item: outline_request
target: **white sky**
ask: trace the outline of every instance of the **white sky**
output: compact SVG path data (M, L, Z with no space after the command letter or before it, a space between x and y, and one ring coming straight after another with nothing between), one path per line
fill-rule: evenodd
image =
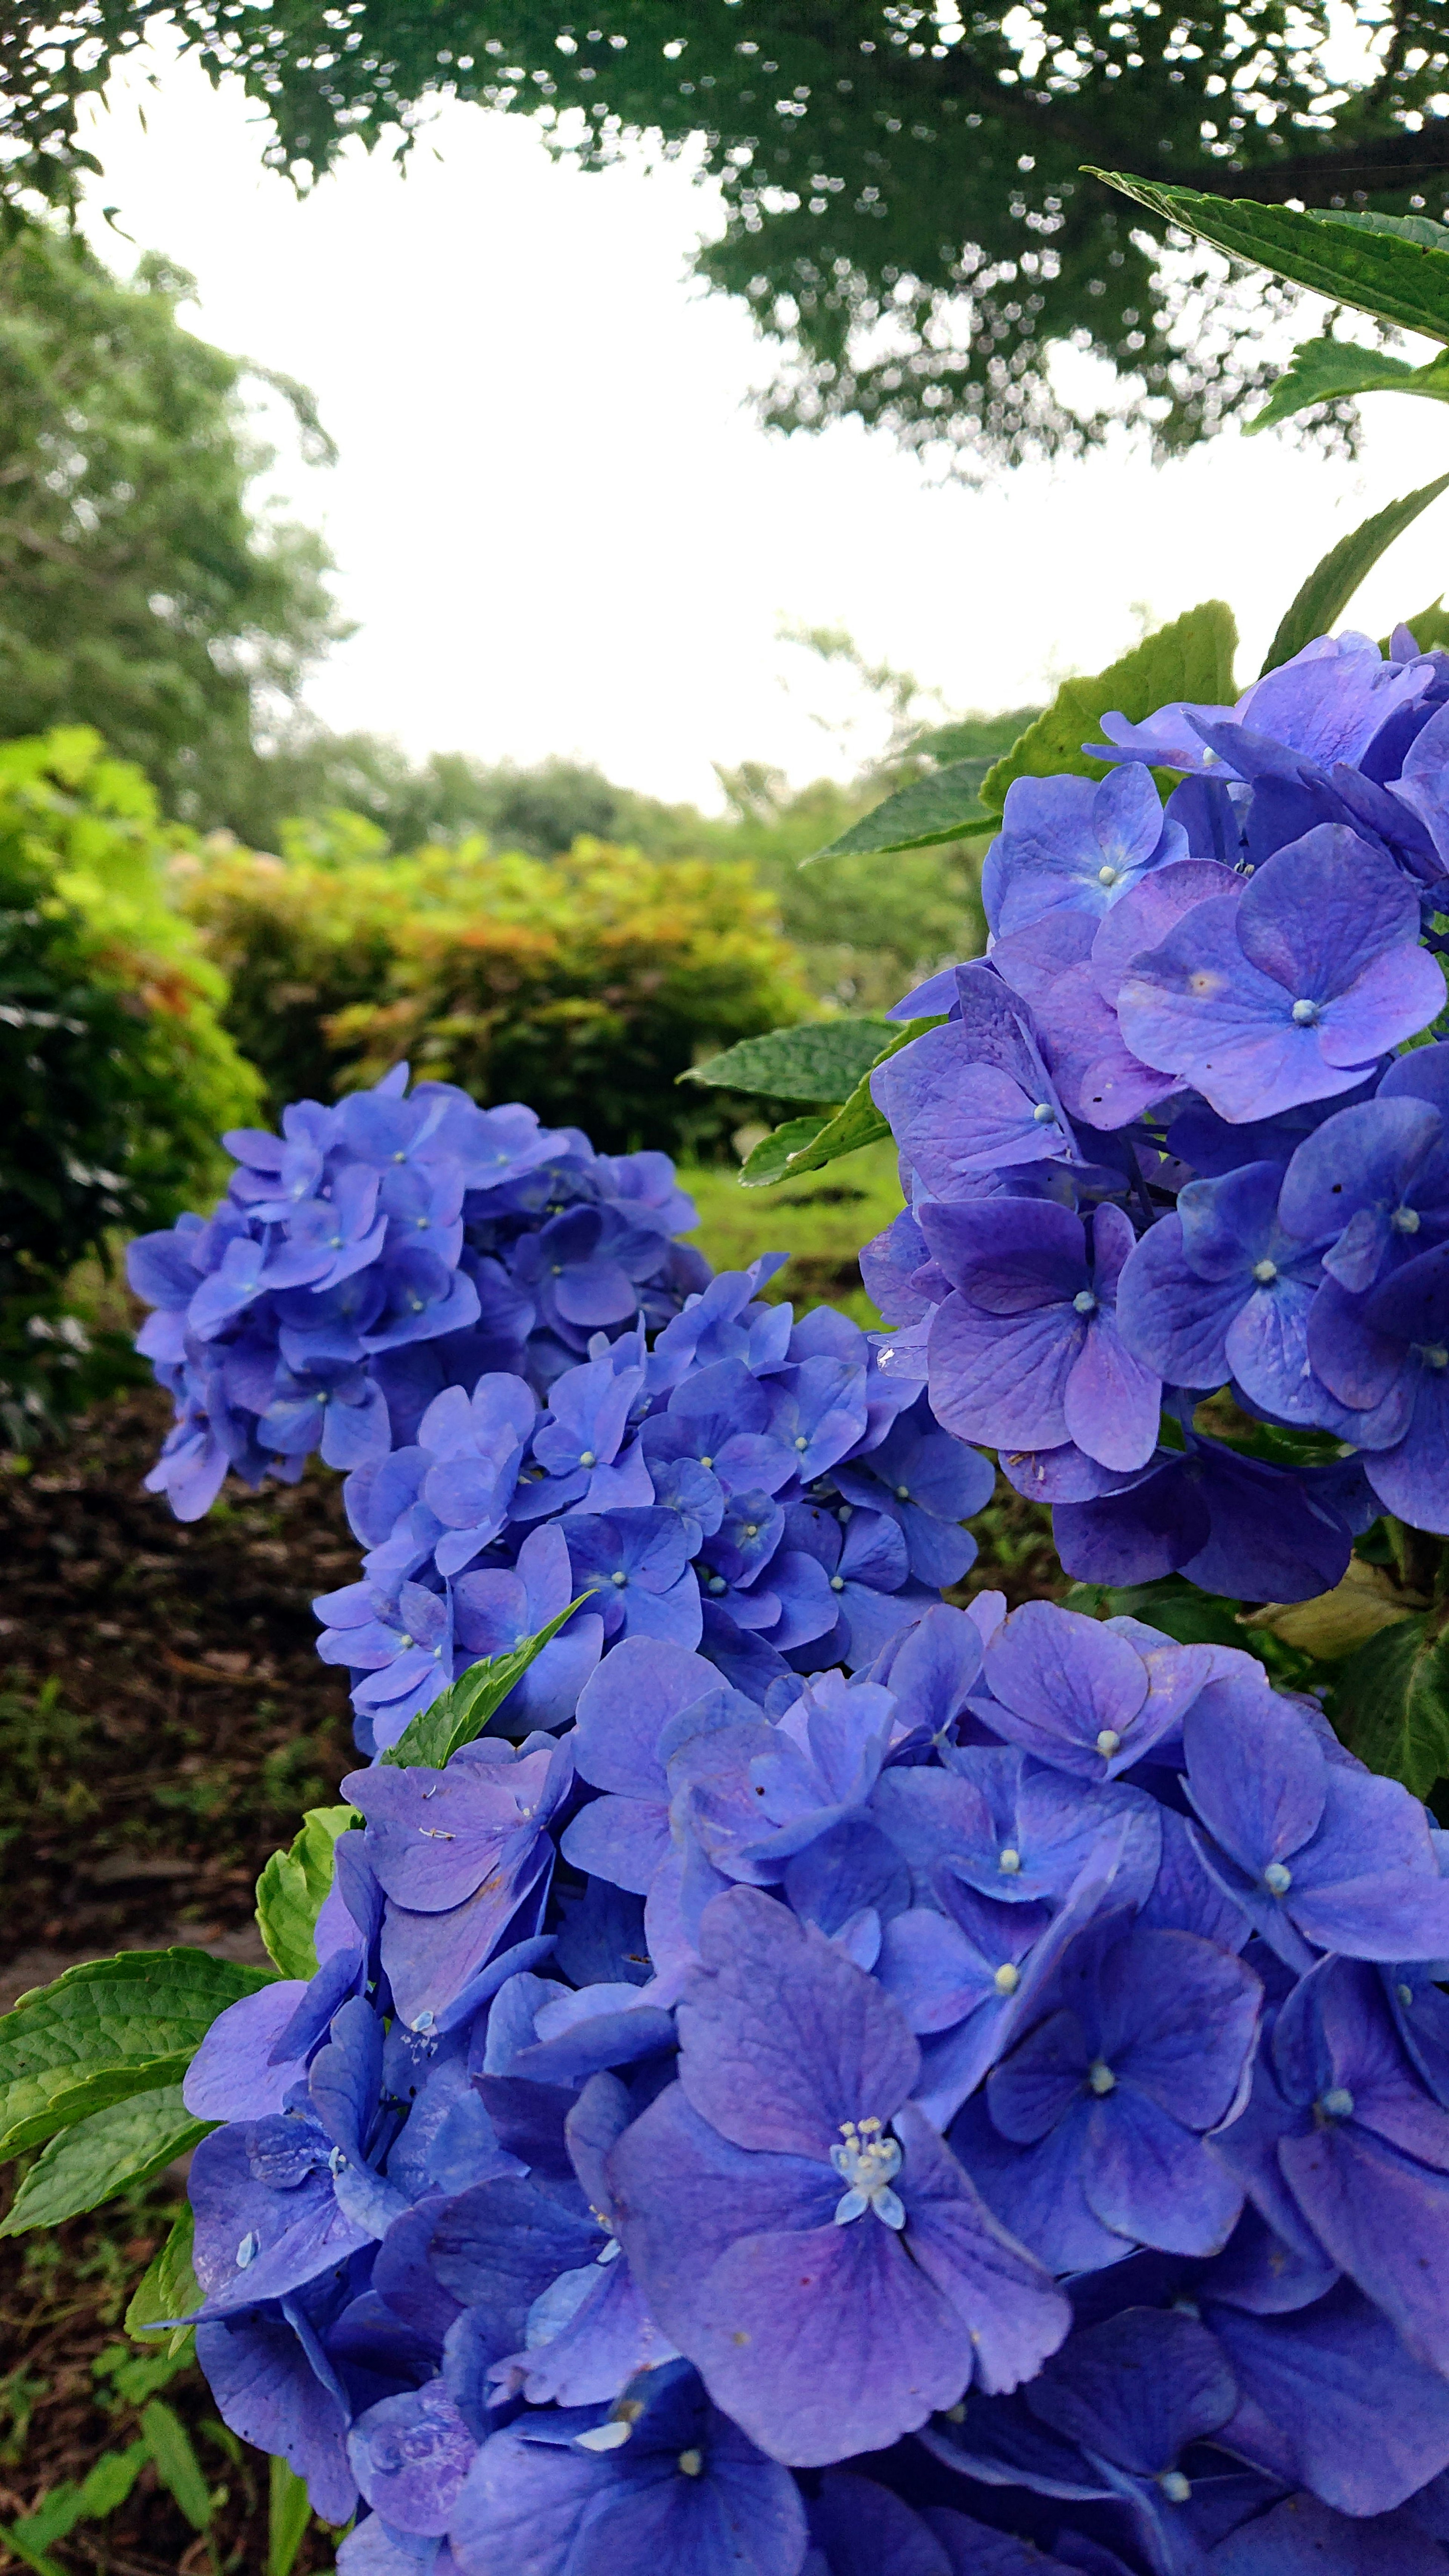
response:
M200 303L185 318L209 339L309 382L342 457L330 473L289 464L280 481L299 515L324 527L340 564L339 603L361 630L316 673L308 703L328 725L395 734L415 756L437 747L529 763L554 751L595 761L621 783L717 806L711 761L770 760L796 779L852 769L881 732L871 713L776 632L781 622L846 625L869 656L914 670L958 710L1030 702L1070 671L1098 669L1137 638L1140 606L1162 620L1208 594L1230 599L1245 637L1240 676L1250 677L1283 608L1314 561L1355 521L1440 470L1442 413L1410 397L1369 396L1365 454L1356 466L1299 454L1274 433L1247 443L1230 433L1182 462L1152 471L1129 439L1083 463L1020 470L983 492L933 482L921 464L852 423L788 441L757 427L748 400L769 362L742 308L687 281L692 248L719 220L718 197L679 166L589 174L554 164L525 120L453 104L420 140L407 174L358 150L305 201L261 165L260 114L234 83L216 94L195 67L154 55L155 88L131 68L91 127L106 178L92 187L87 224L98 249L123 272L142 248L161 248L197 275ZM1449 495L1370 576L1352 618L1377 634L1449 585ZM852 736L828 735L813 718L855 714Z

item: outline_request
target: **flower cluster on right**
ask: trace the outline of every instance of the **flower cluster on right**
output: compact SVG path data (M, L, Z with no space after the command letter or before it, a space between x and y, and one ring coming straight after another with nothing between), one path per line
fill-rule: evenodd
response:
M867 1675L816 1674L761 1705L667 1638L626 1636L597 1662L570 1723L465 1745L442 1769L371 1764L342 1783L363 1825L341 1836L311 1979L268 1983L215 2022L185 2080L187 2107L216 2126L193 2157L198 2358L235 2433L292 2461L328 2521L360 2517L339 2551L339 2576L1241 2576L1444 2576L1449 2519L1449 2017L1449 1887L1424 1807L1342 1751L1314 1704L1277 1695L1246 1654L983 1593L968 1614L938 1603L889 1642Z
M1018 1490L1052 1505L1061 1562L1076 1577L1126 1586L1178 1571L1213 1593L1293 1601L1330 1589L1344 1573L1354 1536L1382 1512L1449 1534L1449 1046L1431 1036L1445 1005L1444 916L1449 913L1449 659L1397 629L1388 655L1353 633L1312 644L1229 707L1173 704L1135 727L1109 715L1093 752L1112 767L1100 783L1072 776L1015 782L983 874L990 956L939 975L897 1007L896 1017L945 1016L875 1071L871 1088L899 1143L908 1208L862 1255L864 1276L894 1333L888 1365L926 1382L935 1419L964 1439L993 1446ZM1204 1436L1194 1414L1219 1389L1265 1430L1245 1443ZM1153 770L1182 774L1164 810Z

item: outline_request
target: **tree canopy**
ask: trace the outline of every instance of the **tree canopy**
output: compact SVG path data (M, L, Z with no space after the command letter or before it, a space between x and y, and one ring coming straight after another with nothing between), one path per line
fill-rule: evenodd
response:
M781 351L768 414L783 426L813 426L850 413L982 463L1083 446L1118 412L1149 420L1159 452L1190 444L1257 389L1250 342L1265 290L1236 299L1211 255L1161 265L1166 223L1116 202L1080 169L1089 160L1208 190L1309 204L1441 209L1449 179L1441 105L1449 77L1449 28L1438 0L1360 0L1361 78L1327 62L1329 0L1022 0L1005 14L941 0L595 0L577 16L545 0L139 0L11 0L0 25L0 96L8 100L8 189L63 200L87 158L76 142L77 105L159 18L217 75L234 70L274 121L269 157L305 182L328 169L349 135L405 149L430 100L449 93L536 117L561 149L599 167L641 134L667 155L695 146L724 189L729 223L699 264L712 283L744 298ZM1115 402L1070 389L1049 356L1065 344L1110 359L1124 379Z
M330 560L319 536L254 510L248 491L271 454L251 433L240 393L246 366L182 328L175 309L194 289L185 274L158 257L144 259L132 284L119 283L81 241L48 224L21 225L0 252L0 705L6 734L29 735L72 722L95 726L112 750L143 765L170 812L209 826L246 803L258 715L295 694L309 664L338 630L325 580ZM315 450L321 438L301 388L289 387Z

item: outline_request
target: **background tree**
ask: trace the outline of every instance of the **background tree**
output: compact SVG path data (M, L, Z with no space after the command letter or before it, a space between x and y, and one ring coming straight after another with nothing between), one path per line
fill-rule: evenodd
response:
M1251 354L1264 288L1239 303L1210 255L1162 265L1163 220L1124 209L1080 169L1088 160L1231 195L1440 211L1448 174L1442 114L1449 36L1441 0L1360 0L1364 58L1357 79L1325 66L1329 0L1028 0L1002 14L953 0L749 0L595 0L577 17L550 0L343 0L167 0L11 0L0 21L0 96L10 101L7 183L15 198L64 199L88 158L76 145L76 106L159 18L217 75L234 70L274 120L269 157L305 181L328 168L348 135L406 144L426 100L448 92L537 117L560 149L599 167L639 134L670 155L697 138L730 210L725 234L700 260L712 282L745 299L782 351L768 416L793 428L854 412L917 444L942 443L981 462L1084 446L1120 411L1148 420L1160 451L1190 443L1239 406L1259 381ZM1110 358L1128 380L1115 403L1067 393L1048 360L1064 344Z
M241 393L248 366L200 340L175 318L193 282L161 257L143 258L132 284L119 283L79 239L41 225L18 227L0 254L0 732L23 736L77 721L96 727L112 750L143 765L169 812L205 825L231 820L248 799L258 718L272 700L294 697L311 662L340 631L325 581L331 559L318 535L254 509L249 488L273 457L250 429ZM269 378L291 398L311 457L330 454L303 390Z

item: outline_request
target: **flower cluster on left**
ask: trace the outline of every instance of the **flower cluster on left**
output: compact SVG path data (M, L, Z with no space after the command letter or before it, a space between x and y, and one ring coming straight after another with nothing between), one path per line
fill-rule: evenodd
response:
M409 1083L406 1065L334 1107L306 1100L285 1110L282 1135L238 1129L222 1139L238 1162L227 1196L209 1219L185 1214L171 1230L139 1237L128 1249L130 1285L154 1309L137 1342L176 1401L177 1420L150 1482L185 1520L207 1512L231 1468L254 1486L267 1474L294 1481L310 1452L345 1470L378 1458L411 1433L432 1395L491 1370L515 1370L540 1389L584 1351L591 1334L661 1323L710 1277L701 1254L674 1238L697 1221L664 1153L598 1156L580 1130L547 1131L521 1103L484 1110L450 1083Z

